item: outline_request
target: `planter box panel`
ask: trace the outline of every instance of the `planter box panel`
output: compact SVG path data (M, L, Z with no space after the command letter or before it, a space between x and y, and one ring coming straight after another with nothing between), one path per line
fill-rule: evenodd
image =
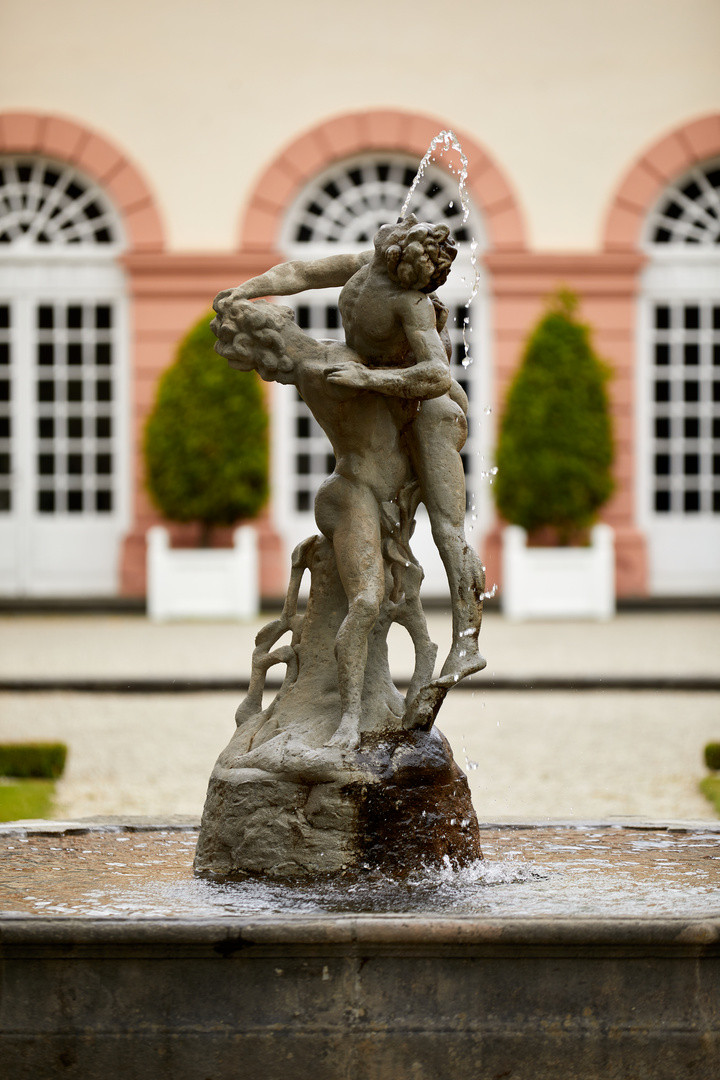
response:
M591 531L591 545L586 548L528 548L526 531L516 526L508 526L503 532L503 589L501 600L503 612L510 619L590 618L603 620L611 618L615 610L614 533L608 525L597 525Z
M257 540L254 528L245 525L234 532L234 547L230 549L170 549L168 531L158 526L148 532L148 612L151 618L158 621L187 618L226 618L249 619L258 615L259 603Z

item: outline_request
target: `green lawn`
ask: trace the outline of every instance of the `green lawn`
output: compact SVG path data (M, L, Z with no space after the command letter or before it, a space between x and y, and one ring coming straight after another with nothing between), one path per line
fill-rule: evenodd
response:
M55 788L54 781L45 779L15 779L1 778L0 783L0 821L10 821L28 818L32 819L49 817Z
M699 786L702 793L713 805L718 816L720 817L720 775L715 774L708 776L701 781Z

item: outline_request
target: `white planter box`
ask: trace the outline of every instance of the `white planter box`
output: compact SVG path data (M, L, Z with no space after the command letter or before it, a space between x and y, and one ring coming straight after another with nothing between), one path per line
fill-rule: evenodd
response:
M501 595L501 608L510 620L568 618L610 619L615 611L615 579L614 532L610 526L601 524L591 529L591 543L589 547L528 548L526 531L518 526L507 526L503 533L503 587Z
M258 615L259 605L257 539L253 526L242 526L234 532L234 547L230 549L171 549L167 529L158 526L148 530L147 541L148 616L155 621L188 618L224 618L248 619Z

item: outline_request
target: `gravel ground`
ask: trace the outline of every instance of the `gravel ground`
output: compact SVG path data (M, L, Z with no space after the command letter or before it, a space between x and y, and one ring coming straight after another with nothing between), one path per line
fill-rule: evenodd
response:
M665 692L541 693L458 691L448 697L440 716L440 727L449 738L458 762L467 771L477 812L483 820L550 818L605 819L615 816L637 816L654 820L715 818L711 806L698 794L697 783L705 773L701 758L703 743L720 736L720 713L717 694ZM57 818L73 818L96 815L200 815L213 760L231 736L238 694L104 695L65 693L0 694L0 739L62 739L70 748L67 771L58 788Z
M655 820L713 818L712 807L698 794L697 783L705 773L701 757L704 742L720 738L720 698L714 694L666 692L484 692L480 690L450 693L440 715L440 727L449 737L459 764L467 770L478 814L487 821L518 817L601 818L635 815ZM0 693L0 740L60 738L71 747L67 772L58 789L58 817L118 814L200 814L212 763L231 735L238 694L123 695ZM188 622L157 625L140 616L6 615L0 618L0 677L247 677L255 632L269 617L245 624ZM720 673L720 612L624 612L609 622L547 622L511 624L495 611L487 614L481 638L490 675L716 675ZM396 627L391 647L395 674L409 675L412 661L407 635ZM428 621L442 658L450 645L449 616L431 611Z

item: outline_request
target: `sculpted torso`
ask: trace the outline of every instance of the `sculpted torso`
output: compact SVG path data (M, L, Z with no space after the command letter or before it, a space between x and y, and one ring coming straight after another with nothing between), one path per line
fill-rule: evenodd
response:
M357 271L342 289L338 303L348 346L370 363L391 364L396 367L415 363L406 330L407 323L418 322L423 323L422 314L430 326L434 324L435 318L431 300L421 292L409 291L387 280L387 275L381 276L371 262Z

